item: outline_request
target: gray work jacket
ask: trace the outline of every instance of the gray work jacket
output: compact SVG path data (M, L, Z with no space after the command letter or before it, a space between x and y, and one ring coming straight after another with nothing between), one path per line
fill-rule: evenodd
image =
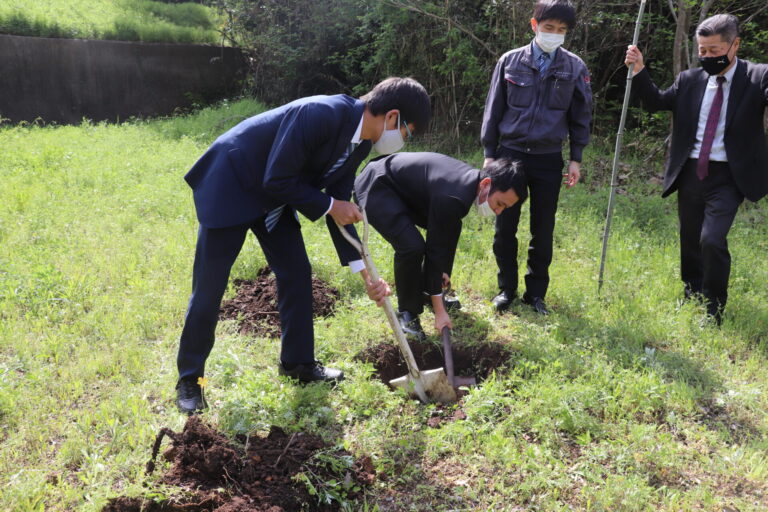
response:
M588 144L592 111L592 96L588 69L580 58L562 47L557 50L553 62L542 76L533 60L532 43L508 52L499 59L494 71L486 102L481 133L481 138L485 157L495 158L500 146L510 149L531 154L545 154L559 152L567 135L570 140L570 160L581 162L583 149Z

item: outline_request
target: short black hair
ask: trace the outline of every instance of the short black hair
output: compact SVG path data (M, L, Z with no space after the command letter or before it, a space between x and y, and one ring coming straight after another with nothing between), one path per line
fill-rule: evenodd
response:
M708 37L709 36L720 35L725 42L732 43L740 34L739 21L736 16L729 14L717 14L703 21L698 27L696 32L698 36Z
M498 191L505 192L510 189L514 189L521 203L527 198L528 194L527 179L521 161L504 158L500 158L495 160L481 171L481 179L487 177L491 178L491 185L489 194Z
M374 117L395 109L400 111L402 120L413 124L415 132L422 133L426 131L431 117L430 99L426 89L417 81L409 77L389 77L378 84L369 92L360 98L366 105Z
M534 8L533 16L539 24L545 20L556 20L566 24L569 30L574 28L576 24L576 12L574 7L569 0L538 0Z

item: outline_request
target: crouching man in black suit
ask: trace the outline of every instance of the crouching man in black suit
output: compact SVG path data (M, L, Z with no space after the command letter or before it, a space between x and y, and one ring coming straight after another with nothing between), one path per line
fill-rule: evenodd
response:
M446 326L453 327L442 300L442 290L449 282L463 219L474 204L479 215L494 216L525 198L527 194L526 178L519 162L506 159L498 159L481 171L461 161L436 153L399 153L371 161L355 181L355 193L357 201L366 211L370 224L394 247L394 268L399 320L406 334L421 340L425 335L418 318L423 309L423 292L429 293L435 317L435 329L439 332ZM417 228L417 227L426 228L426 241Z

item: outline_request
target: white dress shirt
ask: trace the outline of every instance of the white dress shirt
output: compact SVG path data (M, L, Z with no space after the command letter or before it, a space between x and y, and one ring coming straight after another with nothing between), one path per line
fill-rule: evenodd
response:
M710 154L710 161L728 162L725 148L724 137L726 115L731 83L739 61L736 57L732 66L724 76L726 80L723 84L723 103L719 119ZM701 148L708 116L718 87L717 82L717 75L711 75L708 80L700 111L695 144L689 158L698 159Z

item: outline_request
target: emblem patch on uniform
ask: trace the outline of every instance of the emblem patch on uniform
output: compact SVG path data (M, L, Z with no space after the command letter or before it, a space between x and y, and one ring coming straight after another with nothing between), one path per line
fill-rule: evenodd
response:
M591 84L591 79L589 75L585 75L584 79L585 83L589 84L590 82Z

